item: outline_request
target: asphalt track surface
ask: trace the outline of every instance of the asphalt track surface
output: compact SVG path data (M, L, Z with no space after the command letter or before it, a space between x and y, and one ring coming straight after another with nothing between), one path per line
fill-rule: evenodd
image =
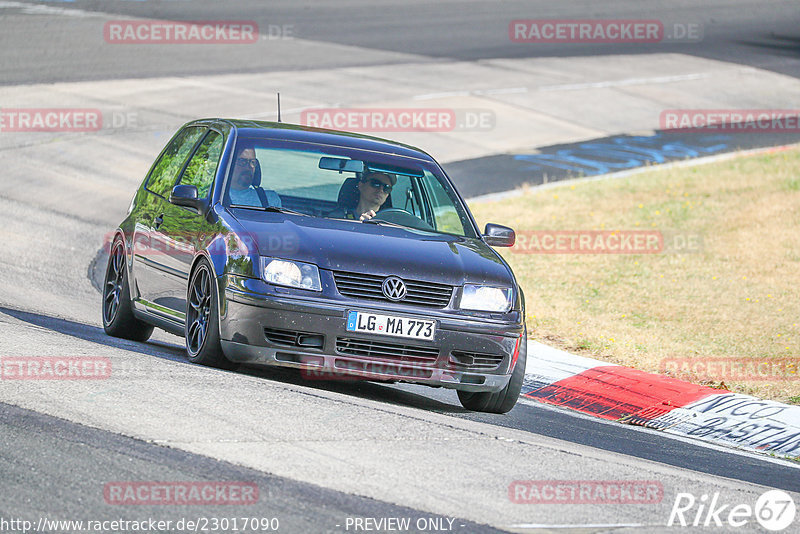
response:
M340 532L349 517L407 517L414 523L430 518L431 514L265 474L257 471L79 425L5 404L0 404L0 433L4 460L2 470L4 485L12 485L19 490L5 495L0 510L1 517L40 517L54 521L65 518L77 521L88 521L106 518L140 522L145 517L158 521L171 521L176 527L181 519L198 522L210 517L278 519L279 532ZM261 498L256 505L228 505L204 506L201 510L192 505L162 507L156 506L127 507L115 505L111 497L98 490L110 482L130 480L190 480L199 482L242 481L255 485ZM453 524L465 532L502 532L490 527L456 519Z
M792 0L763 2L735 0L692 1L688 0L665 2L658 0L597 2L590 0L556 3L546 0L521 0L497 2L449 0L435 2L350 0L331 2L320 0L307 2L243 0L220 2L205 0L166 0L142 1L120 0L77 0L73 2L24 2L41 5L161 20L256 20L263 37L276 46L269 49L245 50L228 47L213 52L192 45L178 51L148 50L146 45L109 51L100 46L102 39L80 30L82 23L79 16L68 25L51 24L42 32L9 9L0 40L0 83L8 84L175 75L232 73L319 68L369 63L372 58L358 59L342 55L311 53L283 47L278 35L289 35L298 39L352 46L404 55L410 54L429 57L433 61L474 61L491 58L560 57L674 52L730 61L796 76L800 75L797 58L800 47L800 10ZM589 19L657 19L669 24L700 24L703 29L703 41L649 44L544 44L533 47L509 41L507 24L514 19ZM270 41L271 26L275 40Z
M657 48L758 67L796 77L800 74L800 10L795 2L773 2L765 10L762 2L676 2L598 3L504 2L499 4L480 2L372 2L308 3L243 1L232 3L189 1L135 2L127 1L12 2L0 12L0 85L229 73L258 72L403 62L407 53L426 57L435 62L524 57L528 55L563 57L621 54L647 54L656 49L618 45L552 45L534 49L507 42L507 21L517 18L624 18L658 18L679 23L703 23L705 35L702 43L678 43ZM95 428L99 422L67 420L0 402L1 517L69 517L77 519L162 517L168 519L193 515L280 515L284 532L340 532L346 517L432 517L432 513L327 488L322 480L318 485L271 474L181 450ZM246 368L222 378L254 379L264 387L309 388L319 396L338 395L375 406L380 410L429 414L525 432L533 442L554 439L569 443L581 451L601 450L678 469L700 479L704 473L735 481L800 492L800 470L791 463L696 444L636 428L626 427L523 401L509 414L500 418L461 410L452 391L365 383L306 383L291 372ZM255 19L261 27L286 26L298 38L375 50L375 57L321 54L317 49L295 50L279 39L272 54L237 49L232 61L230 51L192 47L166 52L139 47L100 52L95 38L81 30L87 16L76 16L67 24L61 16L25 4L149 18L185 20ZM184 361L180 338L160 334L145 345L110 339L86 314L47 309L48 301L36 293L27 300L1 298L0 319L3 354L13 354L36 342L59 351L59 346L112 351L146 357L151 364L204 374ZM97 488L112 480L250 480L262 489L262 504L245 510L140 508L108 507ZM17 258L23 259L34 280L51 273L35 265L35 256L21 247L4 251L4 270ZM484 524L457 519L461 532L494 531ZM52 16L48 35L32 39L29 30ZM101 219L90 207L73 205L78 217ZM552 465L546 476L556 479L564 476L561 466ZM76 310L100 306L92 299L75 303ZM590 459L584 457L586 478L593 478ZM71 295L64 286L53 285L53 294ZM467 195L486 192L465 182ZM152 390L169 389L169 375ZM349 421L351 407L343 406L339 415ZM1 295L14 289L0 279ZM582 521L576 516L561 517L562 522ZM483 165L480 161L450 165ZM572 145L552 147L553 153ZM519 185L512 180L501 188ZM144 418L150 408L142 405Z

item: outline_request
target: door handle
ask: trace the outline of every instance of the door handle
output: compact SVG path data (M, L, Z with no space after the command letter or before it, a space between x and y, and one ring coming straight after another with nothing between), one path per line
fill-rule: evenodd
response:
M157 231L159 228L163 223L163 214L161 214L154 219L154 227Z

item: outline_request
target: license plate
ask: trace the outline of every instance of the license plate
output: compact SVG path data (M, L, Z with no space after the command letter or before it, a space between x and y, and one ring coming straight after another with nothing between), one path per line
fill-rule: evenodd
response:
M392 316L365 312L349 311L347 321L347 331L360 332L365 332L373 334L401 337L432 341L435 334L436 321L404 317Z

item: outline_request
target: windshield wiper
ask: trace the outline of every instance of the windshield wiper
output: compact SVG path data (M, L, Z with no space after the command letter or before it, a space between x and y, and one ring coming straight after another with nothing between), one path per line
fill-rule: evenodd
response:
M300 212L281 207L273 206L264 207L260 206L244 205L240 205L232 204L231 207L248 209L261 211L276 212L304 216L308 216L310 215Z
M275 206L269 206L263 209L265 210L263 211L276 212L304 216L310 216L304 213L293 210L286 208Z
M387 221L386 220L370 218L371 219L366 219L360 222L365 223L374 224L378 225L395 227L409 229L407 228L416 229L416 228L409 226Z

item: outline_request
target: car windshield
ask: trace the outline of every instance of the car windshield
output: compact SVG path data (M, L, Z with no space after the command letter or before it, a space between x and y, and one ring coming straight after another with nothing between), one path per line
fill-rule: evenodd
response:
M377 213L369 222L377 224L397 225L424 231L476 237L475 230L464 206L436 165L415 159L339 147L239 138L233 153L234 158L229 171L224 199L225 205L259 210L295 212L306 216L359 220L362 210L373 209Z

